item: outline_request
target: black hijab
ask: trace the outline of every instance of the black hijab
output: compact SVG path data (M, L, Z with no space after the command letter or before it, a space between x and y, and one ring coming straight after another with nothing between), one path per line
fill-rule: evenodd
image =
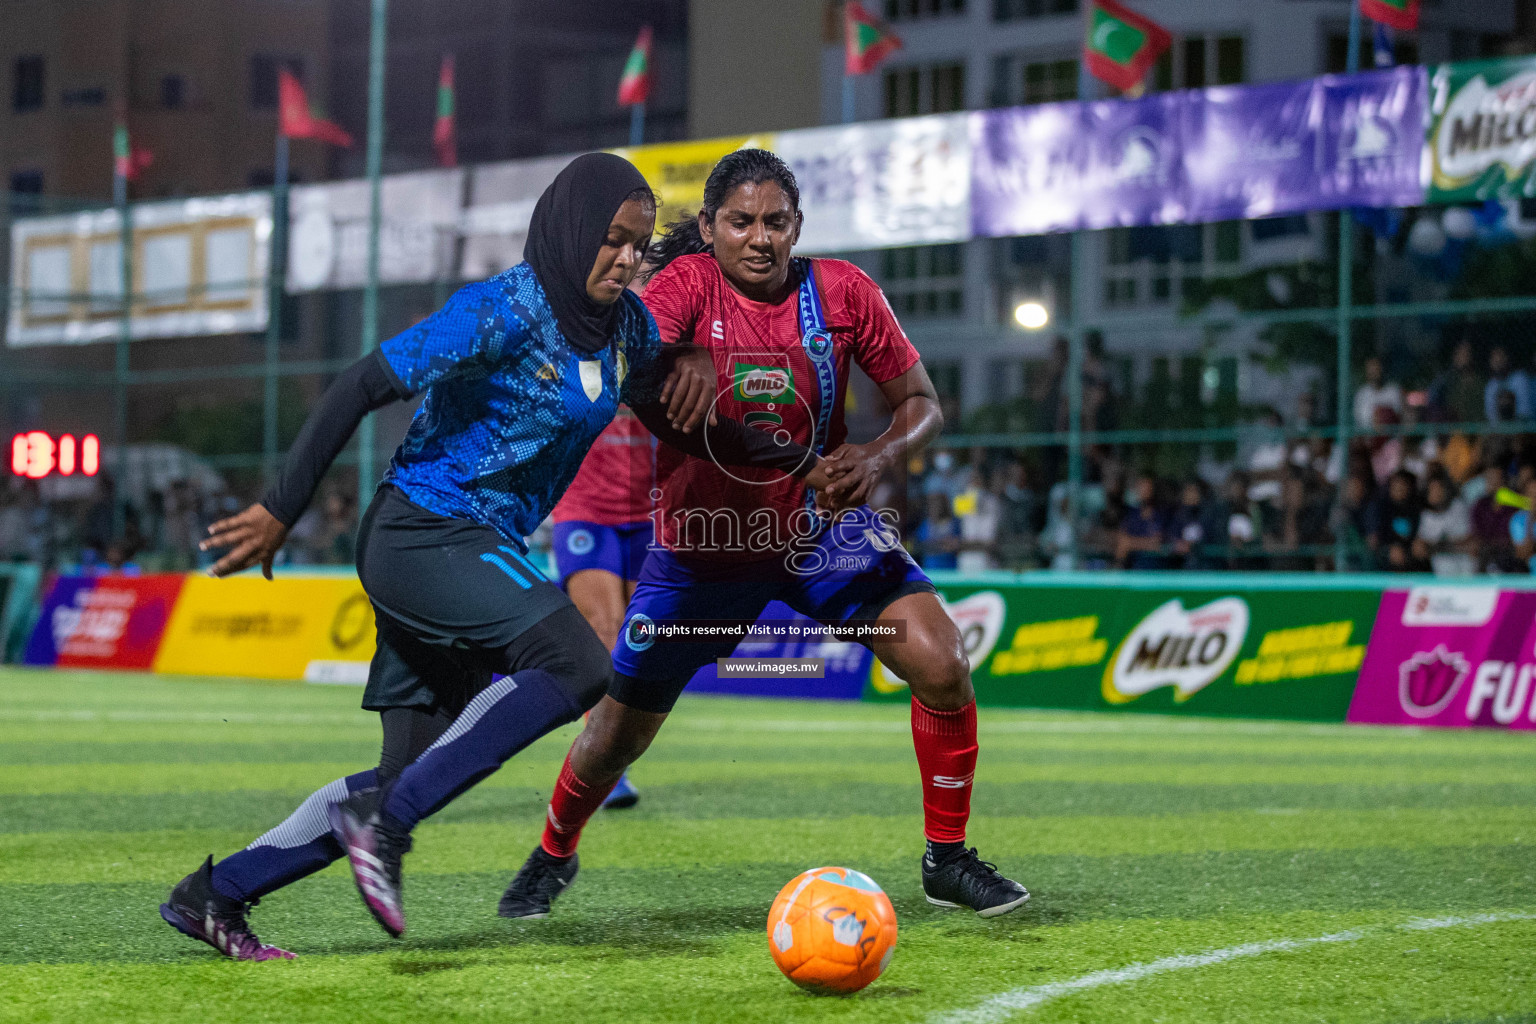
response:
M591 153L579 157L564 168L539 198L533 212L523 254L544 290L562 333L573 346L588 354L607 347L618 324L622 300L606 306L594 302L587 294L585 285L616 212L632 193L648 187L645 179L631 163L615 154Z

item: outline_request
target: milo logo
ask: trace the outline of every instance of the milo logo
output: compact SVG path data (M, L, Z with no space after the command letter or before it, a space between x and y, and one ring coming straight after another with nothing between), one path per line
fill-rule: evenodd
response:
M768 366L739 362L734 365L734 395L739 401L770 404L792 404L795 400L795 386L792 370L786 367Z
M1172 685L1176 702L1184 702L1221 676L1234 661L1246 638L1250 616L1247 604L1239 597L1226 597L1189 611L1175 598L1153 610L1133 628L1111 658L1102 677L1102 696L1112 704L1128 703L1157 688Z

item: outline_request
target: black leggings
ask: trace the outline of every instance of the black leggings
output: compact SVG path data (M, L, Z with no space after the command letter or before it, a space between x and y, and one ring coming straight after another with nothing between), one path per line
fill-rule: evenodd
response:
M607 690L612 671L608 654L576 607L568 604L527 629L492 656L499 675L511 675L526 669L538 669L550 674L584 710L590 710ZM379 786L392 782L448 729L465 707L492 679L486 672L482 686L456 687L432 705L380 708L383 742L377 773Z

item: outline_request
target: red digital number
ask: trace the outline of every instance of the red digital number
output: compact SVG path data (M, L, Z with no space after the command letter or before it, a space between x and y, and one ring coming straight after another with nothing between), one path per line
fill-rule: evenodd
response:
M65 476L74 475L77 471L88 477L98 474L100 462L100 440L95 434L87 434L77 442L73 435L65 434L56 440L41 430L14 435L11 446L11 470L14 475L36 480L44 478L54 473Z

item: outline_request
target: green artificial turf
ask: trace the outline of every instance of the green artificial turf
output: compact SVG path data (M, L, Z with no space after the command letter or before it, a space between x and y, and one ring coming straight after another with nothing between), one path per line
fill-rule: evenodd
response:
M1536 737L1123 715L1081 715L984 709L971 841L1036 894L1023 911L992 921L929 907L919 889L920 794L902 707L687 698L633 775L644 796L635 810L601 813L584 838L582 875L546 921L505 922L493 912L501 890L538 838L545 799L574 730L548 737L418 830L406 867L408 937L389 941L366 915L341 864L267 898L251 917L261 937L299 953L296 962L233 964L163 925L156 907L171 885L208 854L227 855L275 823L316 786L373 763L379 728L353 689L136 675L0 670L0 1021L551 1022L919 1021L928 1024L997 1024L1002 1021L1393 1022L1536 1020ZM861 868L888 889L901 921L898 951L885 976L861 994L837 999L806 996L777 974L763 930L776 891L798 871L827 862Z

